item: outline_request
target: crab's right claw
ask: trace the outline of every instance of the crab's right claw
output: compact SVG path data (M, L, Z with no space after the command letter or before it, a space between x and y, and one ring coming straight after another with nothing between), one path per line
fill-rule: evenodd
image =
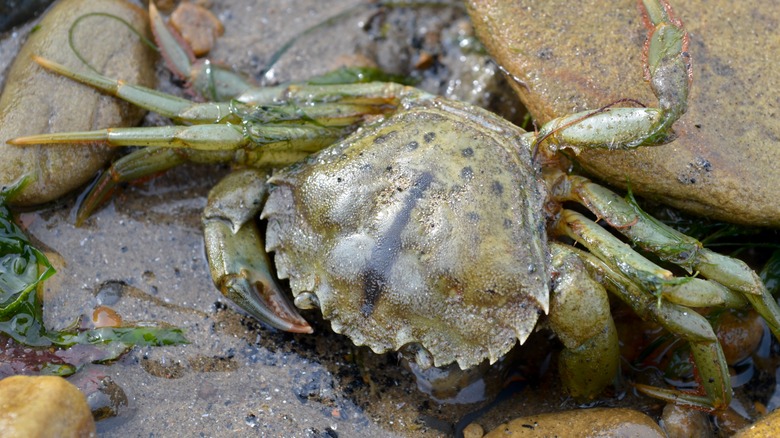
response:
M206 251L214 283L228 299L259 320L281 330L298 333L313 333L312 328L289 301L271 272L269 257L265 251L263 241L255 222L261 202L265 195L265 176L252 168L229 175L212 189L203 217Z

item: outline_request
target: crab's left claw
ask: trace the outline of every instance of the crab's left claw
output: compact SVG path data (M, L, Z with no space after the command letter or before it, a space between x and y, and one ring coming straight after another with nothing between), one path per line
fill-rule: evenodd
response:
M270 261L264 247L263 241L255 222L265 194L265 175L256 170L248 169L230 175L212 189L203 217L206 251L214 283L226 297L257 319L281 330L299 333L313 333L312 328L287 299L271 272Z

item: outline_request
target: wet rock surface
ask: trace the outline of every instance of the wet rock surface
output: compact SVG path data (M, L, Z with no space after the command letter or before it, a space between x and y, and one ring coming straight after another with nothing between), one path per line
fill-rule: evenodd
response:
M120 0L68 0L59 2L36 26L5 76L5 85L0 100L0 185L8 185L27 173L35 179L12 201L21 205L39 204L59 198L85 183L110 159L114 151L94 145L76 148L53 145L19 148L6 145L5 140L24 135L71 130L85 130L136 124L143 115L142 111L46 71L34 62L33 56L43 56L78 70L87 68L70 47L71 34L73 45L91 66L111 76L146 85L154 85L153 64L155 57L149 48L142 45L135 34L119 21L93 16L72 27L73 23L80 17L91 13L111 14L124 20L144 32L146 19L145 11L136 6Z
M778 20L777 13L769 1L741 2L738 7L726 2L719 6L710 2L673 2L674 9L690 33L694 81L687 112L674 127L679 138L667 145L630 151L585 151L577 159L588 172L614 185L625 187L629 182L634 192L707 217L755 225L780 226L780 206L774 188L780 180L779 153L780 126L775 115L780 72L773 65L772 54L780 52L780 38L775 30ZM579 2L575 9L568 2L533 1L471 0L477 32L492 54L516 79L512 85L539 123L576 111L598 108L628 97L653 107L657 102L643 78L641 47L646 33L635 2L630 0L610 3L608 8L600 1Z
M0 434L7 438L29 438L58 436L83 438L95 436L96 427L89 407L84 396L77 387L60 377L48 376L13 376L0 380Z
M662 429L648 416L637 411L617 408L611 409L595 408L593 409L583 409L524 417L515 419L498 427L484 436L485 438L544 437L557 436L578 437L608 437L612 436L629 437L666 437Z
M754 438L776 436L780 433L780 412L776 411L764 417L755 423L737 432L734 436L736 438Z

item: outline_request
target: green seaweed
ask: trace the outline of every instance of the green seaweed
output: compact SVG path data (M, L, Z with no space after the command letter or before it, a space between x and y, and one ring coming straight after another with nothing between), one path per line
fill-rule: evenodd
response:
M46 328L43 317L43 304L39 292L42 282L56 273L45 255L31 244L24 232L14 221L7 203L26 183L27 179L23 178L10 186L0 188L0 344L5 344L0 351L1 362L18 364L10 373L32 373L66 375L74 373L80 366L90 362L104 362L114 360L134 346L157 346L182 344L187 342L180 328L151 326L111 327L81 329L75 326L61 330L51 330ZM29 354L31 347L37 350L34 354ZM26 348L14 348L16 343Z

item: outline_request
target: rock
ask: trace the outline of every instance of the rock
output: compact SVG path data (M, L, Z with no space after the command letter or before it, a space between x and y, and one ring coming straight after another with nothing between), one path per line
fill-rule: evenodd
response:
M769 55L780 52L780 35L777 31L777 13L769 13L773 2L758 0L738 2L697 0L672 3L677 16L683 21L691 36L690 51L693 64L693 87L688 103L688 111L674 127L679 138L669 144L626 151L584 151L576 159L587 171L613 185L624 187L630 182L633 192L697 214L730 222L759 225L780 226L780 206L775 189L780 181L780 156L776 90L780 79L780 70L771 67ZM642 46L646 33L636 1L628 0L607 3L595 0L577 2L575 8L569 1L531 0L468 0L468 5L479 37L492 55L517 80L510 82L539 124L554 117L588 109L597 109L621 99L631 98L653 107L658 104L643 76Z
M714 436L711 424L707 415L703 412L669 403L665 406L662 415L662 425L669 438L706 438Z
M666 437L665 433L661 429L649 416L634 410L622 408L593 408L558 412L521 417L499 426L487 434L484 438L543 437L563 436L574 438L597 437Z
M121 103L86 86L45 70L34 62L33 56L38 55L61 63L73 69L86 71L87 67L77 57L69 44L69 31L73 28L74 47L95 69L113 78L120 78L132 84L154 85L153 52L141 43L137 35L120 22L105 16L87 16L74 27L73 22L86 14L98 12L122 18L143 33L148 24L145 11L123 0L62 0L50 9L30 36L8 71L0 101L0 185L6 185L29 173L36 178L11 202L18 205L34 205L54 200L87 182L111 158L112 152L107 146L65 146L59 145L16 147L5 144L6 140L24 135L57 132L99 129L111 126L129 126L137 123L144 113L128 103Z
M0 381L0 436L5 438L66 437L96 437L96 427L89 407L83 394L74 386L61 377L51 376L12 376Z
M740 430L735 435L734 433L733 438L754 438L775 437L780 436L780 410L775 410L750 426Z

